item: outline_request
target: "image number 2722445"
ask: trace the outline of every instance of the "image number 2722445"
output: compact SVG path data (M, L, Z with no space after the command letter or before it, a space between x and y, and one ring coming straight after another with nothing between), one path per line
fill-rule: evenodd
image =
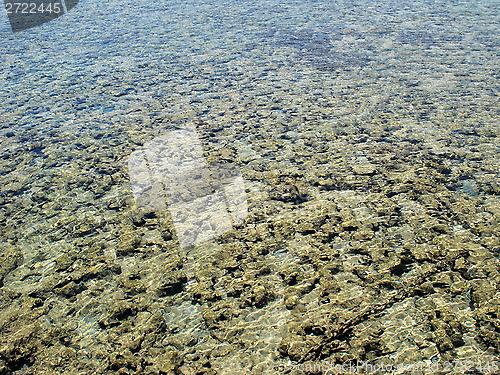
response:
M18 13L25 14L41 14L46 13L53 14L51 13L60 14L63 10L60 3L42 3L44 2L38 4L34 2L27 3L27 2L22 3L20 2L6 2L5 7L8 14Z
M4 0L4 4L9 20L13 32L20 32L46 23L63 15L76 6L79 0Z

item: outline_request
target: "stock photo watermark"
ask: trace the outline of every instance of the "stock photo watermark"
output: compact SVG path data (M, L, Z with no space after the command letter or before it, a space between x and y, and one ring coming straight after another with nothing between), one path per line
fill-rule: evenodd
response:
M461 373L475 371L486 374L498 373L500 368L499 361L494 360L490 361L472 360L434 361L429 360L411 363L390 364L381 362L357 361L353 361L344 363L337 363L326 361L302 363L298 363L290 361L279 369L283 372L294 374L311 373L321 373L326 375L341 374L414 374L444 373L457 372Z
M129 155L128 164L132 192L138 208L147 211L163 211L169 208L181 247L193 246L231 230L234 226L242 223L247 216L248 212L244 181L238 167L233 164L207 163L203 154L203 148L195 128L172 131L154 139Z
M55 19L63 15L68 12L76 6L79 0L4 0L5 9L13 32L17 33L43 24Z

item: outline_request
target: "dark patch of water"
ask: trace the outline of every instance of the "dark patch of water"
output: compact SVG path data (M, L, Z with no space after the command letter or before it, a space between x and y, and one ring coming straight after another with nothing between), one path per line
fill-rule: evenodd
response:
M350 30L335 29L328 32L305 29L300 30L282 29L274 29L267 32L265 36L270 39L273 43L279 47L291 47L297 50L295 61L301 64L308 65L320 70L330 71L347 68L364 66L370 63L372 60L371 54L372 46L365 43L361 36ZM341 41L345 38L349 38L352 42L344 50L339 50L333 43Z

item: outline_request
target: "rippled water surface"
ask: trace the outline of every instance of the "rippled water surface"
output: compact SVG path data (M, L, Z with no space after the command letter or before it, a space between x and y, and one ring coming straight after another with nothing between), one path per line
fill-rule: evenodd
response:
M220 1L82 1L66 15L42 26L13 34L4 14L0 29L0 374L235 374L326 373L331 366L358 363L355 373L388 373L387 365L403 373L413 365L414 373L455 372L497 373L500 347L500 118L499 114L500 12L498 1Z

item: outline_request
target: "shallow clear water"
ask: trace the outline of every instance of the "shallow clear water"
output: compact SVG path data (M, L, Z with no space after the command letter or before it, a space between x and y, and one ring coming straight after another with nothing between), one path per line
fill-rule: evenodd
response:
M0 282L0 373L173 373L315 373L335 364L363 363L372 365L411 366L436 364L448 373L447 361L485 373L494 372L500 346L498 297L500 237L499 122L500 11L498 1L459 2L455 1L306 1L144 2L83 0L65 16L38 27L13 35L4 16L0 28Z

